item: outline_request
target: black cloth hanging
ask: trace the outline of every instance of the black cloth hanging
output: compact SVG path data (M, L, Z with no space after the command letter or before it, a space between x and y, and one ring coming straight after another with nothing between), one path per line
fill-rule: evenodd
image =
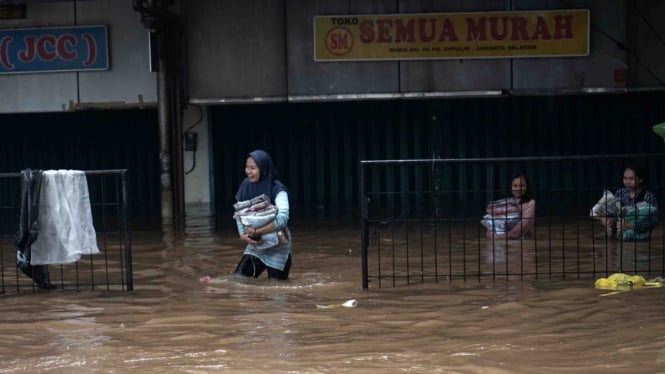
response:
M19 222L19 229L16 235L15 242L15 247L17 251L17 268L36 283L39 288L48 289L52 289L56 287L51 284L48 269L48 265L31 265L30 261L31 257L31 246L37 239L39 232L39 224L38 220L39 214L40 195L42 179L41 172L26 169L21 172L21 204Z

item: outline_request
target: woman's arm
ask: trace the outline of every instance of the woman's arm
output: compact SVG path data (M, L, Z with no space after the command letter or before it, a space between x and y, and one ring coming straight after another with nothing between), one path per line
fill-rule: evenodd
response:
M276 231L287 226L289 218L289 207L288 194L283 191L278 193L275 199L275 205L278 210L275 219L271 222L261 227L255 228L243 225L238 217L236 220L237 229L241 240L249 244L256 244L261 242L250 238L256 236Z
M657 213L658 205L657 200L654 194L650 191L645 191L644 200L642 200L655 208L655 211L650 213L646 219L642 221L635 223L629 223L624 220L620 221L618 229L622 231L629 229L633 229L637 233L643 233L648 232L654 229L658 223L658 211Z
M240 239L244 242L248 244L257 244L258 242L251 239L250 236L252 228L246 227L242 224L239 218L236 218L236 224Z
M647 191L645 195L644 201L650 205L655 208L655 211L648 215L647 221L642 224L637 224L635 231L638 232L643 232L650 231L654 229L658 223L658 203L655 195L651 191ZM643 230L645 231L638 231Z
M284 191L279 192L275 198L275 205L277 208L277 213L273 221L263 226L256 229L255 233L260 235L276 231L281 229L287 226L289 218L289 205L288 194Z

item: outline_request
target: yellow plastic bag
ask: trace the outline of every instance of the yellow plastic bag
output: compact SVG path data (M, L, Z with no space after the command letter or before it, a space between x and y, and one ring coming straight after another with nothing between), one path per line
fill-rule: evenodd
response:
M599 289L615 291L627 291L639 288L648 287L663 287L663 282L647 281L644 277L637 275L630 275L622 273L615 273L606 278L600 278L595 281L594 285L596 289ZM615 293L603 294L602 296L610 295Z
M630 290L636 288L643 287L646 281L642 276L636 275L631 276L627 274L621 273L615 273L606 278L600 278L596 280L594 285L596 289L613 290Z

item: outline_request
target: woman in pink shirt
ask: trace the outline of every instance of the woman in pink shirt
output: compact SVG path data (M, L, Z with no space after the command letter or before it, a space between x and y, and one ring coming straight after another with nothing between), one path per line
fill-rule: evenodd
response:
M529 189L529 182L527 176L522 173L516 173L511 176L510 192L512 197L507 199L512 201L517 208L519 218L516 223L505 232L498 233L488 229L485 234L488 238L501 239L517 239L528 238L534 234L535 220L535 202Z

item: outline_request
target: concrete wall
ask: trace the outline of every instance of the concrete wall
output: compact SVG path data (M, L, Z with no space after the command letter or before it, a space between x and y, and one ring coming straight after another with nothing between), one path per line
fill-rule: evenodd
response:
M665 84L665 41L665 25L662 21L665 16L665 0L641 0L630 2L627 8L628 25L626 30L628 41L627 46L628 76L632 86L636 88L664 90Z
M196 151L184 151L183 162L185 173L185 202L200 204L210 202L211 198L209 185L210 181L210 174L209 137L207 111L203 106L192 105L187 108L184 114L183 123L183 132L190 131L196 133L198 138L198 146Z
M423 0L363 0L350 2L346 0L178 0L173 10L182 13L187 43L189 90L190 101L201 103L255 102L326 98L345 99L360 95L401 95L417 93L439 93L451 91L507 90L522 94L601 88L662 88L665 72L661 62L665 54L665 46L662 41L665 30L660 20L665 14L665 0L581 0L573 3L533 0L472 0L461 2L435 2ZM508 59L357 62L314 62L313 57L313 16L325 14L363 14L547 9L560 9L568 7L591 9L591 53L590 57ZM110 67L109 71L45 73L0 75L0 113L63 111L93 106L102 108L149 105L156 102L156 74L149 71L148 32L140 22L140 15L132 9L133 0L108 0L68 1L28 3L26 20L0 20L1 29L105 24L109 27ZM628 82L617 79L616 72L627 68Z
M342 100L373 96L390 98L434 93L443 96L449 92L499 91L518 95L576 93L624 90L628 86L642 86L645 80L635 74L636 81L629 82L620 74L629 68L626 53L628 16L639 2L647 13L652 4L659 10L658 2L637 1L627 4L625 0L581 0L570 3L557 1L519 0L506 1L482 0L435 2L423 0L363 0L350 2L346 0L253 0L247 1L183 0L189 49L190 99L194 102L205 104L240 102L318 100L323 99ZM510 10L560 9L589 9L591 14L590 55L585 57L387 61L315 62L313 56L313 17L332 13L337 15L436 12L502 11ZM654 41L649 44L661 56L665 48ZM637 30L642 33L648 30L643 26Z
M278 96L283 97L286 93L285 34L284 6L282 0L227 0L223 1L211 0L185 1L183 12L186 21L190 96L195 98L199 97L232 99L236 97L261 97L268 98Z
M109 71L39 73L0 75L0 113L37 112L54 112L90 108L121 108L131 106L153 105L157 102L156 73L151 73L149 66L148 32L140 22L140 15L132 9L132 0L96 0L94 1L69 1L33 3L27 5L27 18L16 20L0 20L0 29L95 25L107 25L109 42L110 66Z

